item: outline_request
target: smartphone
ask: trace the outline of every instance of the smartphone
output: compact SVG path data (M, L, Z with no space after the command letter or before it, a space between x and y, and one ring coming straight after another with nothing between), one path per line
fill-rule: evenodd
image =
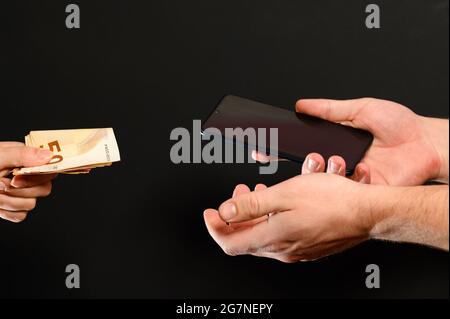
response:
M278 144L276 149L270 145L270 140L268 135L264 147L266 154L278 153L278 157L302 163L310 152L316 152L322 155L326 161L330 156L338 155L344 158L346 162L347 175L353 174L355 168L372 142L373 137L369 132L287 110L233 95L226 95L219 103L202 124L202 134L209 128L217 128L224 140L230 140L234 143L243 143L247 148L261 150L257 143L250 143L247 139L228 134L226 128L252 128L256 131L260 128L266 129L266 132L270 132L270 128L278 128Z

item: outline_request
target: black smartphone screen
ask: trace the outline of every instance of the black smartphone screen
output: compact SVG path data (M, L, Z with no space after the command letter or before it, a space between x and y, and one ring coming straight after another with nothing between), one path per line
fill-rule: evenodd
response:
M333 155L339 155L345 159L347 166L347 174L352 174L357 164L361 159L372 142L373 137L369 132L320 119L236 96L226 95L202 125L202 132L209 128L217 128L224 139L231 139L236 143L242 143L253 150L259 146L249 142L245 139L227 134L226 128L253 128L256 132L260 127L270 133L270 128L278 128L278 144L276 149L270 144L269 133L267 133L265 149L267 155L277 151L279 157L302 163L307 155L312 152L316 152L322 155L325 159Z

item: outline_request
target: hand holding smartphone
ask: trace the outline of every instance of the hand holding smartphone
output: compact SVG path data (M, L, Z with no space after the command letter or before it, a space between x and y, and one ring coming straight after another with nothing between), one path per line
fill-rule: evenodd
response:
M252 149L262 149L256 144L251 144L247 140L234 136L227 136L227 128L240 128L244 130L249 128L257 129L262 128L268 130L273 127L278 129L278 144L276 149L270 145L269 139L265 146L266 154L278 153L278 157L302 163L310 152L320 153L325 159L336 154L346 159L347 169L347 175L352 174L356 166L360 161L374 138L369 132L320 119L236 96L227 94L219 103L203 124L202 132L209 128L217 128L224 139L231 140L235 143L241 143Z

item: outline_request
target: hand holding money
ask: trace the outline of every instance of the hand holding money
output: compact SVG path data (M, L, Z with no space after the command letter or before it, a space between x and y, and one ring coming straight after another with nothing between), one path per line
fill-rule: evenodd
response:
M20 222L24 220L28 214L35 206L38 198L47 196L51 193L52 187L52 181L56 176L56 174L35 175L30 176L26 175L16 176L11 179L9 176L11 172L11 168L18 167L29 167L47 164L54 154L48 150L26 146L22 143L18 142L0 142L0 218L14 222Z
M24 220L30 211L34 209L38 198L48 196L52 189L52 181L58 173L87 173L93 168L111 165L113 162L121 160L113 130L109 128L101 129L60 130L50 131L32 131L25 138L25 144L17 142L0 142L0 218L14 222L20 222ZM9 177L13 167L17 167L13 170L14 178Z
M112 128L99 128L97 129L52 130L48 131L31 131L25 138L25 142L26 146L43 148L53 152L53 156L48 164L38 166L18 168L13 171L13 175L31 175L60 173L73 174L88 173L91 169L99 167L109 166L114 162L120 161L120 155L116 139Z

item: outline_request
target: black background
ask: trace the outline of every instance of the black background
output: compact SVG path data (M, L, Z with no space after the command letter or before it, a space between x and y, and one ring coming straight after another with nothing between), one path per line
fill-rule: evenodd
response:
M448 49L448 1L375 1L381 8L381 30L369 30L364 26L366 1L213 1L209 0L175 1L72 1L81 7L81 30L68 30L65 26L67 1L3 1L0 8L0 98L0 140L22 140L29 130L93 127L114 127L123 161L108 168L95 170L89 176L60 176L55 182L52 196L43 200L23 224L0 222L0 297L120 297L143 298L276 297L303 298L338 297L449 297L448 253L411 245L369 242L341 254L310 263L287 264L249 256L227 257L208 235L202 217L204 208L214 207L230 196L235 184L264 182L272 184L299 173L299 166L283 162L275 176L259 176L256 164L224 165L172 164L169 157L171 129L180 126L190 128L193 120L203 118L224 94L232 93L291 109L299 97L347 98L369 96L393 100L405 104L421 115L448 117L449 94ZM365 286L365 266L374 262L381 267L381 290L368 290ZM81 267L81 289L68 290L65 286L65 266L72 262Z

